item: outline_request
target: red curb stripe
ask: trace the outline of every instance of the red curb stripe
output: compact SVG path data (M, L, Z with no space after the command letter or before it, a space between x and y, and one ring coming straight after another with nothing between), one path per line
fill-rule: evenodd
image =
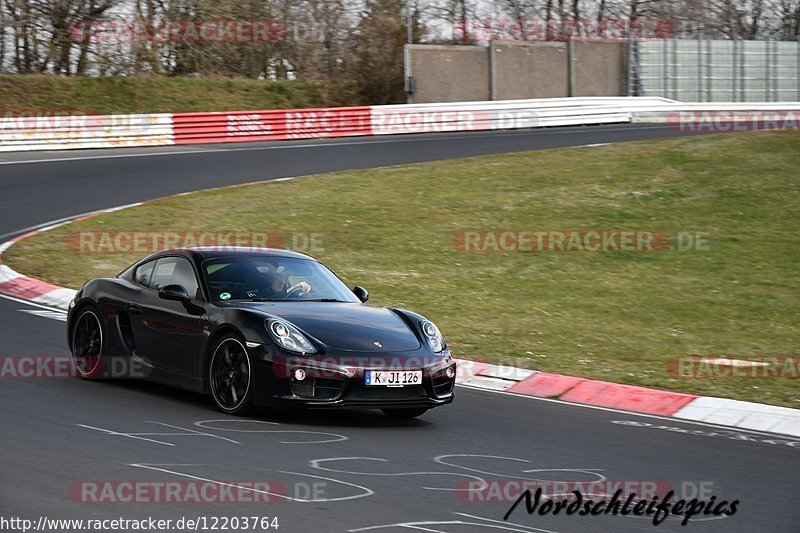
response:
M61 287L44 282L43 281L23 276L15 279L0 283L0 293L29 300L61 288Z
M15 243L40 232L39 230L34 230L17 236L12 239L11 239L7 242Z
M694 395L679 393L628 385L617 384L609 382L588 380L578 384L560 397L560 399L567 401L649 414L671 416L687 404L698 397Z
M530 377L513 385L506 391L527 395L541 397L558 397L581 382L587 379L576 377L542 372L538 372Z

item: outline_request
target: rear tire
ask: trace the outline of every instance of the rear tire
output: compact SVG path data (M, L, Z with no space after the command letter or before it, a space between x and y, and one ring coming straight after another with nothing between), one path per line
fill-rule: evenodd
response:
M78 377L89 380L96 380L105 377L105 363L103 355L106 342L106 338L99 311L94 305L81 308L70 335L70 345L73 361Z
M210 358L209 369L207 377L210 391L213 399L219 410L227 414L241 416L247 414L252 409L253 403L252 369L248 353L243 343L234 334L227 334L220 338L214 345L214 351Z
M428 411L428 408L399 408L395 409L380 409L384 414L389 417L399 419L408 419L415 418L423 414Z

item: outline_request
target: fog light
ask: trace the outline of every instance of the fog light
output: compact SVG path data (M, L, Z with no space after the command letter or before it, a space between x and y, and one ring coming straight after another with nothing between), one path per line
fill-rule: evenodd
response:
M446 369L446 376L450 379L452 379L455 375L455 367L453 366L451 366Z
M306 377L306 372L302 369L296 369L294 372L294 376L295 380L300 381L304 380Z

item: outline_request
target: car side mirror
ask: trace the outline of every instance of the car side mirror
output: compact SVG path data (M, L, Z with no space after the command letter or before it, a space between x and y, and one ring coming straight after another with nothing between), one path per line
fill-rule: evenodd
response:
M360 286L356 286L351 290L361 302L364 303L369 299L369 294L367 290Z
M161 299L176 301L187 303L191 301L186 289L182 286L177 284L171 284L163 287L159 290L158 294Z

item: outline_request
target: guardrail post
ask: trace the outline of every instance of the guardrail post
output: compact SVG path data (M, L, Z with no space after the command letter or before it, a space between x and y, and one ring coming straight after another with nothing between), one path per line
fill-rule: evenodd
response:
M771 82L770 84L771 76L771 61L770 46L770 42L768 39L765 43L765 101L770 102L771 100Z
M662 97L669 97L668 88L668 78L669 80L668 71L668 48L667 39L662 40Z
M703 95L703 78L702 45L702 41L698 34L696 41L696 48L695 55L696 67L697 95L698 101L702 101Z
M731 97L732 101L736 102L740 101L738 91L738 86L739 82L738 77L738 40L734 38L732 41L732 66L731 89Z
M707 93L706 101L710 102L714 100L713 93L713 57L711 49L712 45L711 40L706 39L706 61L707 67L706 71L707 79L706 87Z
M744 52L745 47L744 42L741 42L739 47L740 59L740 100L738 101L745 102L746 84L745 75L747 70L746 67L745 58L746 56Z
M672 79L673 91L672 89L673 96L672 98L676 100L678 99L678 69L677 71L678 63L678 53L677 49L678 47L676 39L672 39Z
M632 96L632 87L631 89L632 81L632 40L630 37L627 42L626 55L627 55L626 64L626 96Z
M492 101L496 100L496 86L497 82L496 71L496 62L494 57L495 51L495 46L494 41L490 40L487 48L488 52L488 71L489 77L488 81L489 91L489 100Z
M413 103L413 89L411 81L411 59L410 55L411 53L410 48L407 43L404 47L404 80L406 97L406 101L409 105Z
M572 36L570 34L567 41L568 80L568 96L571 97L575 96L576 87L575 86L575 65L574 48Z

